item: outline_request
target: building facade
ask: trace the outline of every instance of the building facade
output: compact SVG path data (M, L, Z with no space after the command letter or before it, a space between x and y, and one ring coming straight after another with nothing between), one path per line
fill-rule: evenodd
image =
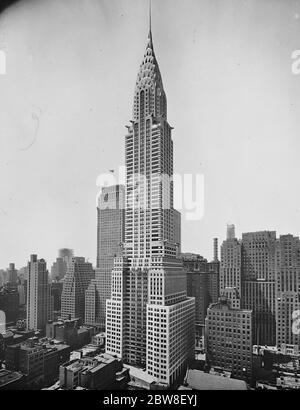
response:
M51 268L51 277L52 281L57 282L64 278L64 277L67 272L68 263L71 262L73 255L73 249L63 248L59 250L59 255L55 262L53 264Z
M264 345L273 345L276 343L275 336L276 331L275 310L276 293L275 284L275 256L276 232L265 231L244 233L241 241L233 237L235 231L233 225L230 225L227 238L223 243L221 247L220 280L220 294L231 300L232 308L240 308L253 311L253 342Z
M4 288L0 290L0 311L4 311L6 318L6 324L12 323L16 323L16 322L19 317L19 294L17 290L15 289L8 289Z
M206 320L205 335L206 360L208 365L212 367L219 367L230 372L234 378L241 379L251 382L252 378L252 310L236 309L231 307L231 301L221 296L219 301L209 307Z
M68 265L68 269L64 279L61 300L61 317L64 319L70 319L81 318L83 321L85 317L85 293L91 281L94 277L94 271L91 263L85 261L85 257L73 257Z
M37 255L32 255L28 264L27 294L27 329L32 330L45 329L47 321L52 319L53 311L53 306L51 296L51 291L46 263L44 259L37 259Z
M219 293L219 275L218 270L219 266L217 261L209 262L200 255L187 253L182 253L181 256L187 275L187 295L195 298L195 332L196 346L201 347L202 343L202 338L204 335L205 319L207 314L207 310L210 304L218 301Z
M180 247L178 229L178 215L173 207L173 143L171 135L172 128L167 121L167 101L158 64L154 52L151 29L150 29L146 51L138 73L134 96L133 119L128 127L125 145L126 183L125 239L123 256L115 259L113 272L111 298L107 302L106 330L107 336L106 349L108 353L120 355L127 363L146 368L147 374L154 377L157 382L166 385L174 385L184 373L189 359L194 355L194 298L187 298L186 285L186 275L181 261L178 257Z
M242 287L242 267L241 265L242 249L241 243L235 237L235 229L234 225L229 225L227 228L227 239L223 243L221 247L220 277L220 294L231 300L231 304L233 308L239 309L241 307Z
M45 383L53 383L58 377L60 364L64 363L70 359L70 346L60 343L53 344L46 339L31 338L24 342L8 346L5 353L5 358L6 368L9 370L16 370L23 374L24 378L22 382L22 387L40 387Z
M275 292L275 258L276 232L272 231L263 231L259 232L244 233L242 236L242 250L243 300L242 307L245 309L253 309L253 338L256 343L264 345L275 345L276 341L275 301L276 297Z
M283 235L277 240L276 247L276 259L275 263L276 285L276 290L277 294L276 301L276 343L277 347L283 350L288 345L293 348L300 348L300 335L299 328L300 306L300 243L299 238L291 235Z
M122 255L122 245L124 241L125 197L125 188L121 185L117 185L103 188L99 197L97 212L97 267L95 271L95 279L91 281L90 285L86 292L86 305L85 324L94 325L103 330L105 329L106 307L106 302L111 296L111 280L114 258Z

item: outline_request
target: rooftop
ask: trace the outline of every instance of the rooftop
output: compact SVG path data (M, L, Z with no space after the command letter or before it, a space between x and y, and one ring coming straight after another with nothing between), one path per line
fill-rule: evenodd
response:
M152 383L156 383L156 382L155 378L145 372L143 369L137 368L136 367L125 364L124 363L124 368L125 368L129 369L130 375L131 376L135 378L139 379L146 382L147 383L151 384Z
M88 357L80 359L76 359L69 361L71 362L66 363L65 367L69 370L74 371L86 371L95 372L116 360L116 359L111 356L104 354L103 355L99 355L92 358Z
M187 375L185 386L181 386L185 389L189 388L193 390L247 390L247 385L245 381L230 378L228 377L212 375L198 370L188 370Z
M7 385L16 381L17 381L23 377L22 374L21 374L17 372L1 369L0 372L0 388L2 388Z

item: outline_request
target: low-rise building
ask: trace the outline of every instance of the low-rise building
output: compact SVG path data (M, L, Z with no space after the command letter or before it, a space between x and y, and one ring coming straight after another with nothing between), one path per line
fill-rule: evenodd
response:
M89 326L81 326L81 319L75 318L76 319L59 320L55 322L51 322L47 323L46 328L46 337L59 341L68 345L73 349L77 349L89 343L90 343L92 337L94 332L94 328Z
M58 378L60 364L69 360L70 354L70 347L60 343L55 343L46 339L41 339L33 338L19 344L8 346L5 353L5 363L6 369L20 372L25 376L24 381L24 387L38 387L45 384L54 382Z
M87 357L70 361L60 366L59 377L60 387L64 389L72 390L78 387L94 390L117 389L122 378L121 376L123 369L122 361L107 354L102 354L92 358Z

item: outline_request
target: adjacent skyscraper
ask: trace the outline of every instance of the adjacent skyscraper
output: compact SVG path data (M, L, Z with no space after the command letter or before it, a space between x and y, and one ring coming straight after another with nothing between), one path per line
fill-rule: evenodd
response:
M218 261L209 262L200 255L187 253L184 253L180 255L187 273L187 295L190 296L195 297L195 331L196 345L201 348L202 344L202 338L204 334L205 319L207 314L207 310L210 304L218 301L219 291L219 283L218 279L219 275L218 270Z
M272 231L260 231L262 232L244 233L242 236L242 295L243 293L242 304L243 309L253 309L253 336L255 343L271 345L275 345L276 324L275 319L275 256L276 232Z
M223 243L221 247L220 279L220 294L223 296L228 298L231 302L231 308L241 308L242 284L242 269L241 265L242 249L241 243L235 237L235 230L234 225L227 226L227 239Z
M213 367L220 367L231 372L233 377L240 379L244 379L250 382L252 377L252 310L233 309L229 300L223 297L221 297L218 303L213 304L209 307L206 320L205 335L206 359L208 364Z
M122 255L122 248L124 240L125 208L125 188L121 184L116 186L104 187L99 198L97 210L97 267L95 271L95 279L91 281L90 285L86 293L85 323L96 326L103 330L105 329L106 307L106 300L111 297L111 280L114 258Z
M37 255L31 255L30 261L28 263L27 295L27 328L36 330L45 328L47 321L52 319L53 307L51 297L48 273L46 263L44 259L37 259Z
M209 289L209 274L207 271L207 260L202 258L199 254L198 258L194 260L194 263L186 257L183 257L183 263L187 270L187 295L195 298L195 334L196 346L200 346L201 338L204 334L204 328L207 309L211 301Z
M85 258L81 257L73 257L68 265L68 269L64 279L62 295L61 296L61 315L63 319L72 318L70 319L80 318L84 321L85 315L85 292L94 276L94 271L91 263L85 261Z
M253 342L260 344L275 345L275 340L276 323L275 320L275 254L276 232L263 231L261 232L243 233L241 241L233 237L234 229L231 225L226 241L223 242L221 249L220 288L221 295L228 298L231 302L231 308L240 308L253 311Z
M300 243L299 238L291 235L283 235L277 240L276 247L276 260L275 264L276 284L276 291L277 295L276 302L276 343L279 348L296 347L300 348L299 320L300 316Z
M167 101L158 64L155 56L150 28L145 54L138 73L134 96L133 117L126 136L125 148L126 156L126 197L125 240L123 256L115 259L112 280L112 297L107 302L107 334L106 349L108 353L117 354L130 364L146 366L147 372L159 383L173 386L185 371L189 358L193 358L194 348L194 298L188 298L186 291L186 276L181 260L177 258L180 247L178 230L179 224L178 214L173 207L173 143L171 135L172 128L167 121Z

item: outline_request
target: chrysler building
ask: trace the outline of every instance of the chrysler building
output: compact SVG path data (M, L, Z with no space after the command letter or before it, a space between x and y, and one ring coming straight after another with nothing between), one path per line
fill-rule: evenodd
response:
M173 153L172 128L167 121L167 99L153 45L150 14L150 25L147 44L143 59L138 72L134 94L133 117L128 126L125 141L126 185L125 236L122 256L115 258L112 279L111 298L107 301L106 312L106 349L107 353L119 356L128 364L141 368L159 384L170 387L175 386L185 373L189 361L194 356L194 317L195 313L194 298L188 298L186 291L186 275L179 257L180 247L180 213L173 208Z

